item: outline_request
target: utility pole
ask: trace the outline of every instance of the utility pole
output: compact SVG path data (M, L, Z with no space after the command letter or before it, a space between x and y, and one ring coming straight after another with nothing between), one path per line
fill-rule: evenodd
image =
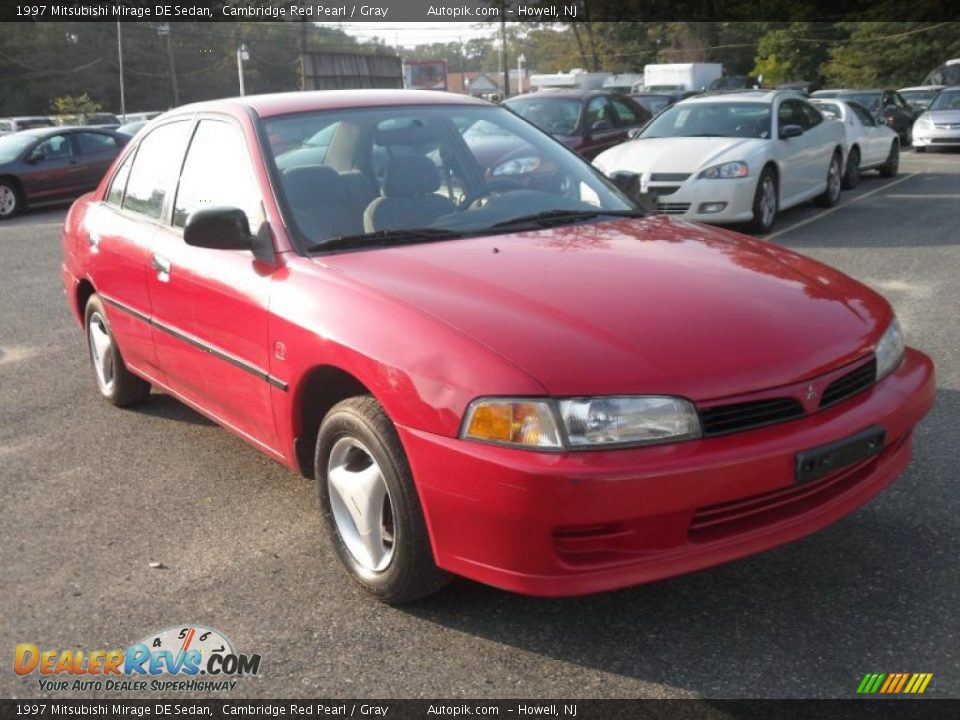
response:
M166 38L166 47L173 97L173 106L176 107L180 105L179 95L174 58L171 40L171 27L169 23L162 23L159 27L159 33Z
M245 89L243 63L244 61L249 59L249 54L244 43L241 44L236 53L238 70L240 95L245 96Z
M506 0L501 0L501 63L503 70L503 99L510 97L509 67L506 45L506 23L505 19L506 13Z
M300 75L299 82L301 91L306 90L306 67L305 69L307 46L307 22L301 19L300 38Z
M122 43L122 33L120 20L116 22L117 30L118 53L119 65L120 87L121 116L125 124L126 122L125 86L124 79L123 50Z
M526 60L525 56L522 52L517 58L518 82L518 95L523 93L523 64Z

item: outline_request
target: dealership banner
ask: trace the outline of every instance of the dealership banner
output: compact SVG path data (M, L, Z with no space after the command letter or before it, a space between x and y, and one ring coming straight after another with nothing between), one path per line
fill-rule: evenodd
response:
M575 22L752 21L789 21L801 18L805 21L882 21L943 22L960 20L960 4L933 0L915 0L909 3L885 3L874 0L847 0L840 6L832 0L769 0L759 4L748 0L689 0L679 3L674 0L465 0L378 0L370 1L336 0L195 0L167 2L151 0L6 0L0 6L0 20L34 22L98 21L155 22L242 21L330 22Z
M751 720L784 720L816 718L820 720L874 718L886 720L955 720L960 714L960 700L927 700L920 702L885 700L592 700L537 699L491 700L436 699L432 700L268 700L246 699L214 700L164 699L138 700L0 700L0 718L55 718L59 717L140 718L146 717L193 718L337 718L412 720L433 720L439 718L503 718L523 720L534 718L551 718L571 720L723 720L732 718Z

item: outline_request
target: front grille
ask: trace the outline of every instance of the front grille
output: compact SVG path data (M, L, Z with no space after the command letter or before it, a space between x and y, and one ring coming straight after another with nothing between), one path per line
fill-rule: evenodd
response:
M659 197L671 195L679 189L679 186L650 186L647 191Z
M689 210L691 203L658 203L658 208L659 212L671 215L676 215L683 214Z
M842 401L865 390L876 381L876 359L871 357L870 361L858 367L830 383L822 395L819 407L822 409Z
M691 174L677 173L652 173L648 179L652 182L682 182L689 178Z
M699 410L702 434L706 437L741 431L799 418L804 416L804 410L800 402L793 398L780 397L704 408Z

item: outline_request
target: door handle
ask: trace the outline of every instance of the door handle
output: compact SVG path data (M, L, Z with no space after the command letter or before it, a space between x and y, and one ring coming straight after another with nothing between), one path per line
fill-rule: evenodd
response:
M172 268L170 261L158 255L154 254L152 258L152 267L156 270L158 279L162 282L168 282L170 278L171 266Z

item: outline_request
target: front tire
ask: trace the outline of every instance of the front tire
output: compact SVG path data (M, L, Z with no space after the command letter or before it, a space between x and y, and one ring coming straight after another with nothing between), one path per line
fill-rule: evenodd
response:
M775 223L778 210L778 186L776 174L770 167L766 167L762 172L758 181L753 202L753 216L747 228L751 231L762 234L769 233Z
M448 583L449 577L436 566L413 478L396 430L379 403L369 395L346 399L333 407L321 423L315 451L315 472L322 510L330 539L341 562L356 582L383 602L397 604L416 600L438 591Z
M88 300L85 311L85 326L89 352L97 385L101 395L109 402L118 407L125 407L141 403L150 395L150 383L132 374L127 368L112 334L102 302L97 294L93 294Z
M891 143L891 148L886 162L879 170L881 177L887 178L891 178L897 175L899 167L899 143L895 140Z
M847 165L843 180L843 189L852 190L858 186L861 178L860 159L860 153L857 147L851 149L850 153L847 160Z
M842 186L842 161L839 151L834 153L828 168L827 181L827 186L823 193L822 193L815 198L816 204L822 207L833 207L838 203Z
M20 213L23 208L23 202L21 194L17 185L8 179L0 180L0 220L10 219Z

